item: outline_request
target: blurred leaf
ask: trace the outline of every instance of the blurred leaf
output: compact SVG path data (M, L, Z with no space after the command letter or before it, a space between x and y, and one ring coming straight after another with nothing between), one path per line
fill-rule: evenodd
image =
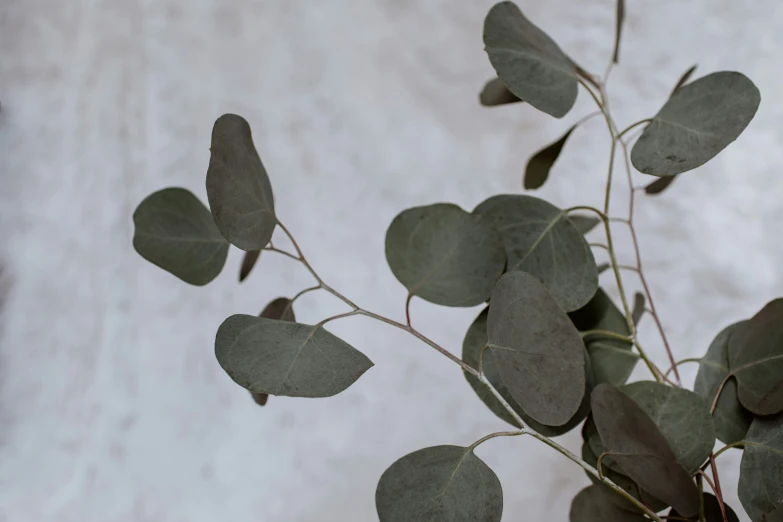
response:
M643 515L629 502L603 484L595 484L580 491L572 502L569 515L569 522L642 522L650 520Z
M240 282L244 281L247 277L255 265L260 255L260 250L254 250L245 252L240 270L239 279Z
M525 172L523 185L525 189L538 189L545 183L548 178L550 170L558 158L568 138L578 125L574 125L558 140L542 149L531 157L527 164ZM599 219L593 218L597 221Z
M581 234L585 235L594 229L601 221L600 219L591 216L577 215L569 215L568 219Z
M503 272L505 264L503 245L497 232L487 224L482 223L456 205L442 203L408 209L399 214L392 222L386 234L386 258L395 277L414 295L433 303L448 306L468 307L484 303L489 297L495 284Z
M488 81L484 86L480 94L479 100L481 105L487 107L491 107L513 103L522 102L522 100L511 92L508 89L500 78L495 78Z
M632 312L632 320L634 325L638 325L639 322L645 311L645 297L641 292L636 292L634 296L634 302Z
M764 513L764 522L783 522L783 501L774 509L768 513Z
M557 118L564 116L572 107L576 101L578 90L576 66L561 50L553 40L526 18L513 2L505 1L497 4L489 11L484 24L484 43L491 63L498 75L513 94L538 109Z
M704 501L705 515L704 522L724 522L723 515L717 498L713 495L709 493L704 493ZM728 522L740 522L738 517L731 507L724 501ZM668 516L686 518L681 516L676 510L672 509ZM689 519L698 522L699 517L695 516Z
M246 315L233 315L222 323L217 333L215 344L215 352L220 365L236 383L252 392L280 396L303 397L325 397L332 396L345 390L373 365L365 355L324 329L322 325L314 326Z
M670 94L670 98L675 93L687 82L695 71L698 65L693 65L681 76Z
M381 522L500 522L503 510L503 501L501 484L493 471L468 448L453 446L437 446L418 450L399 459L382 474L376 492L376 508Z
M599 274L601 274L607 270L611 267L611 265L607 263L603 263L597 266L598 275Z
M265 393L260 393L250 392L252 397L256 403L260 406L265 406L268 401L269 395Z
M592 414L602 442L606 449L623 472L638 484L641 488L671 505L686 516L692 516L698 512L700 505L699 492L688 473L676 460L675 456L666 439L652 420L636 402L616 388L608 384L601 384L596 387L591 398Z
M145 259L190 284L200 286L207 284L215 278L223 268L227 255L229 245L220 234L208 209L188 190L181 188L167 188L151 194L140 203L133 215L135 229L133 243L135 250Z
M270 241L277 222L275 212L273 195L270 181L253 143L250 126L246 120L240 116L232 114L225 114L216 120L212 131L211 154L206 180L207 192L212 214L219 230L230 243L245 251L259 250L266 246Z
M624 0L617 0L616 7L616 24L614 48L612 61L616 64L619 63L619 55L623 24L625 17L625 5Z
M706 354L700 363L694 386L694 391L706 399L711 406L719 387L729 373L729 337L746 321L742 321L731 325L720 332L712 342ZM729 379L722 390L713 415L716 428L717 438L723 442L729 444L742 440L747 433L753 417L740 403L737 394L737 382L733 379Z
M632 343L603 336L590 336L584 339L592 364L596 384L607 382L616 386L624 384L630 376L640 357L634 353ZM569 313L569 317L577 329L582 332L593 330L609 331L624 336L631 336L626 319L622 312L617 308L603 289L599 288L594 297L582 308L573 312Z
M765 518L767 514L780 518L780 512L783 505L783 414L770 417L755 417L745 439L745 447L741 463L738 490L740 501L753 522L768 522L774 519L770 516Z
M769 302L757 314L734 331L729 340L729 356L731 372L738 381L738 396L742 405L756 415L772 415L783 411L783 297Z
M562 435L570 431L584 420L589 412L590 403L589 397L594 385L593 373L589 358L584 350L585 366L585 395L579 409L567 423L561 426L549 426L541 424L526 414L513 398L500 375L497 364L491 350L485 350L483 357L483 370L487 379L523 420L526 424L539 433L550 438ZM476 319L471 325L467 332L463 343L462 360L473 368L478 368L480 351L487 343L487 307ZM503 420L516 427L521 428L496 397L480 380L467 372L463 372L475 393L493 413Z
M660 177L672 176L699 167L714 157L737 138L742 133L754 116L760 102L760 94L755 85L741 73L724 71L711 74L683 86L676 91L652 120L634 145L631 154L632 164L641 172Z
M494 227L499 233L506 251L508 271L519 270L528 272L544 283L561 307L568 312L580 308L592 298L598 288L598 276L594 257L585 239L562 210L541 199L524 195L497 195L486 200L473 209L473 214L479 218L479 222Z
M495 359L500 376L509 393L525 412L538 422L551 426L565 425L579 411L586 387L584 348L578 332L544 286L533 276L525 272L513 271L505 274L497 284L492 294L487 321L488 347Z
M291 300L283 297L279 297L268 304L261 313L259 317L292 322L296 322ZM253 398L258 405L262 406L266 405L268 398L268 394L264 393L260 393L250 392Z

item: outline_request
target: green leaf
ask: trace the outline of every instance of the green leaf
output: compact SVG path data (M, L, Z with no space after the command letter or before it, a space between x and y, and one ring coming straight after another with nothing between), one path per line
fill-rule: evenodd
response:
M742 405L756 415L772 415L783 411L783 298L770 301L757 314L734 331L729 340L729 359L731 372L738 382L738 396Z
M711 74L678 88L645 129L631 151L631 162L641 172L660 177L672 176L699 167L714 157L735 140L745 129L755 114L760 102L760 94L755 85L741 73L724 71Z
M645 309L645 295L637 291L634 296L634 302L632 312L632 320L634 325L638 325L639 322L644 313Z
M506 251L507 261L507 271L520 270L530 273L543 283L562 308L568 312L584 306L594 295L598 286L598 275L594 257L585 239L562 210L541 199L525 195L497 195L486 200L473 209L473 214L479 218L479 222L495 228L499 233Z
M764 513L764 522L783 522L783 502L774 509L768 513Z
M386 257L393 274L412 294L433 303L448 306L468 307L484 303L489 297L495 284L503 272L505 263L503 245L496 231L486 224L482 223L456 205L442 203L408 209L399 214L392 222L386 234Z
M693 390L712 404L720 386L729 373L729 340L731 336L745 322L742 321L731 325L720 332L712 342L706 354L700 363ZM725 382L713 414L718 439L727 444L731 444L742 440L745 436L754 417L740 404L737 394L737 383L733 378Z
M556 118L561 118L571 109L576 100L578 91L577 70L576 65L566 56L552 39L526 18L513 2L499 2L489 11L484 24L484 43L491 63L498 75L512 93L536 108Z
M675 456L666 439L652 420L636 402L616 388L608 384L601 384L594 389L591 399L592 414L602 442L623 473L636 482L641 488L671 505L686 516L691 516L697 513L700 507L699 492L688 473L676 460Z
M239 279L240 282L244 281L252 270L256 263L260 255L260 250L251 251L245 252L240 270Z
M252 392L280 396L303 397L325 397L332 396L345 390L373 365L365 355L324 329L322 325L308 325L246 315L233 315L224 321L218 330L215 343L215 352L220 365L236 383Z
M270 319L294 322L296 321L291 300L284 297L279 297L268 304L261 313L260 317ZM262 393L250 392L253 398L258 405L263 406L268 402L268 394Z
M599 275L601 274L610 268L610 264L606 263L603 263L597 266L597 270Z
M456 446L437 446L419 450L403 457L390 466L381 476L376 492L376 508L381 522L500 522L502 514L503 501L501 484L493 471L468 448Z
M154 193L143 200L132 214L135 228L133 240L134 249L145 259L190 284L199 286L207 284L219 274L225 263L229 245L220 234L208 209L188 190L181 188L167 188Z
M704 522L724 522L723 516L718 499L713 495L709 493L704 493L704 505L705 515ZM739 519L735 512L724 502L728 522L739 522ZM672 509L668 516L670 517L677 517L684 518L676 510ZM689 519L698 522L699 517L695 516Z
M572 214L568 216L569 220L579 232L583 235L585 235L594 229L601 221L600 219L591 216L577 215Z
M548 178L550 170L558 158L568 138L578 125L574 125L559 139L555 142L542 149L531 157L527 164L525 172L523 185L525 189L538 189L545 183Z
M219 230L228 241L239 248L246 251L259 250L266 246L271 239L277 222L271 185L267 174L253 143L250 126L243 117L233 114L225 114L216 120L212 132L211 153L206 182L208 198L212 214Z
M583 399L586 387L584 348L578 332L544 286L533 276L525 272L513 271L505 274L499 281L492 294L487 321L488 347L495 359L500 376L509 393L525 412L538 422L551 426L565 425L578 411Z
M596 385L605 382L618 386L624 384L630 376L639 359L638 355L633 352L633 345L629 342L598 335L590 335L584 339L592 364ZM603 289L599 288L595 295L584 307L569 314L570 319L578 330L584 332L592 330L609 331L626 337L630 336L630 331L625 317L621 311L617 308Z
M486 107L491 107L513 103L522 102L522 100L511 92L506 86L500 78L495 78L488 81L484 86L479 96L480 104Z
M486 350L483 355L483 370L486 378L523 420L526 424L539 433L550 438L562 435L570 431L584 420L589 412L590 405L589 397L594 385L593 373L589 358L584 350L585 366L585 395L579 409L567 423L561 426L548 426L538 422L526 414L510 394L501 377L494 356L490 350ZM463 342L462 360L473 368L478 368L481 349L487 344L487 324L488 308L485 308L479 315L469 328ZM467 372L463 372L468 382L476 394L493 413L506 422L516 427L521 428L501 403L478 378Z
M780 517L780 512L783 505L783 414L770 417L758 417L754 419L746 438L740 469L740 476L738 490L740 501L753 522L766 522L764 516L776 512L774 516Z
M616 19L615 38L613 56L612 60L615 64L619 63L619 55L623 24L625 19L625 5L624 0L617 0L616 7Z
M595 484L580 491L572 502L569 517L569 522L643 522L649 520L638 511L632 504L604 485Z

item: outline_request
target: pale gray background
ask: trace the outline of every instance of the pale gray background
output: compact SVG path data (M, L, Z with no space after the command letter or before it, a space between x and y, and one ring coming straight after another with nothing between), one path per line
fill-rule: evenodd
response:
M312 0L3 0L0 10L0 250L5 297L0 328L0 520L6 522L375 521L374 490L378 477L396 458L427 445L463 444L504 427L473 395L456 366L406 334L361 317L333 323L329 328L368 354L377 365L344 394L326 400L273 399L261 409L221 371L211 350L215 329L230 313L259 311L267 301L310 284L307 272L282 257L265 254L246 285L235 283L241 253L232 249L224 274L206 288L190 287L140 259L131 248L133 208L150 192L169 185L187 186L203 199L211 124L223 112L239 112L249 119L275 189L279 212L326 280L365 307L400 319L405 293L384 264L383 235L391 219L406 206L449 200L470 209L487 195L518 191L525 160L593 107L583 91L575 110L560 122L521 105L491 110L479 107L476 93L492 73L481 42L482 21L492 1ZM677 181L668 194L639 202L638 227L653 293L678 356L698 356L722 326L747 316L783 291L781 220L783 117L781 58L783 2L759 0L750 8L734 0L629 0L621 67L613 73L610 90L620 125L654 114L681 73L695 62L701 75L720 69L738 69L754 79L762 93L761 109L745 135L714 161ZM505 520L566 520L571 497L589 482L578 468L536 441L517 438L491 441L477 451L500 476L505 491ZM520 0L524 11L588 69L602 73L611 49L614 9L612 0ZM574 133L543 195L562 205L601 202L608 147L601 120L595 119ZM465 330L479 309L441 309L418 301L413 305L415 325L457 353ZM345 309L327 295L309 295L296 305L301 320L313 321ZM734 507L738 453L722 457L724 487ZM649 317L643 320L643 338L659 363L665 360ZM625 213L625 185L621 175L614 210ZM627 236L617 227L622 259L630 263ZM577 451L577 431L562 440Z

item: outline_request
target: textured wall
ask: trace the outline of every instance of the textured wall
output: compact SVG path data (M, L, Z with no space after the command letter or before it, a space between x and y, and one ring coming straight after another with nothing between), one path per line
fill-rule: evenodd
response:
M335 322L329 328L368 354L377 365L345 393L326 401L273 398L262 410L219 369L211 349L215 329L231 313L257 311L274 296L292 293L310 282L305 271L282 258L266 254L246 285L235 284L241 253L232 249L224 274L206 288L192 288L143 261L131 250L131 212L144 195L167 185L186 186L205 200L204 181L212 121L223 112L239 112L249 119L275 189L280 213L324 278L363 306L400 319L405 293L384 264L383 233L394 215L406 206L448 200L470 208L491 193L518 191L525 158L593 108L583 91L575 111L560 122L520 105L492 110L479 108L476 93L492 72L481 43L481 22L492 2L381 0L4 0L0 9L0 256L5 296L0 325L0 521L158 522L374 520L374 487L382 471L399 456L430 444L466 444L503 426L475 398L456 367L414 339L362 317ZM781 142L783 3L759 0L750 10L734 0L630 0L621 67L612 74L613 111L622 125L652 114L685 68L699 62L701 75L717 69L741 69L757 83L764 99L755 121L738 141L709 165L678 180L668 194L639 202L638 225L649 278L672 343L680 356L698 356L724 324L748 316L783 290ZM588 482L582 471L534 440L500 438L477 451L496 470L505 488L506 520L565 520L571 497ZM585 67L601 73L611 50L614 6L612 0L519 0L523 9ZM600 120L595 119L574 133L543 195L560 204L601 203L608 145ZM456 351L475 310L442 309L415 301L414 322L430 336ZM301 320L312 321L344 309L330 297L309 295L296 305ZM735 504L737 454L725 456L724 486ZM641 332L659 362L665 358L648 317ZM618 228L622 259L630 261L627 238ZM614 209L625 212L622 176ZM578 450L578 433L563 437L564 444Z

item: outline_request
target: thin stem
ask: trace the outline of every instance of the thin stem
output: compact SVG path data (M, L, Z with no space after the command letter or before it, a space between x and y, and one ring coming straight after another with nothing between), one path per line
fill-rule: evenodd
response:
M520 430L518 431L514 431L498 432L487 435L478 440L472 444L469 448L470 451L474 450L478 446L483 443L494 438L499 437L510 437L522 435L526 434L526 430Z
M705 516L705 507L703 489L703 482L701 474L697 474L697 484L699 492L700 499L699 518L699 522L705 522L706 517Z
M315 286L306 288L297 293L290 301L283 313L285 314L289 308L291 308L296 300L300 298L303 295L310 292L322 289L323 288L320 284Z
M316 326L322 326L331 321L339 319L356 315L361 312L358 310L352 310L352 311L337 315L326 318L319 322Z
M744 441L738 441L733 443L732 443L725 446L714 453L714 457L715 459L727 450L733 448L742 447L746 446Z
M599 478L604 481L604 477L602 467L602 465L603 459L609 454L605 452L601 454L597 460L596 468L598 473Z
M639 272L639 269L636 267L628 265L619 265L618 268L622 270L631 271L637 273Z
M601 330L590 330L579 333L583 339L584 338L590 336L608 337L609 338L616 339L632 343L634 342L634 339L629 337L624 336L611 331Z
M292 254L288 252L271 246L268 246L263 248L263 250L277 253L288 257L297 261L301 261L301 259L295 255Z
M477 375L478 378L490 391L512 417L520 428L525 429L525 423L516 411L486 378L486 377L482 372Z
M715 483L715 494L718 501L721 512L723 518L723 522L728 522L727 514L723 500L723 498L719 476L714 456L712 453L709 458L712 473Z
M592 247L596 247L601 248L608 251L609 249L610 248L606 245L601 243L589 243L589 246Z
M649 119L644 119L636 122L630 125L618 133L616 137L618 139L622 139L623 136L628 132L638 126L649 123L653 120L648 118Z
M702 362L702 358L687 358L676 362L674 367L677 367L683 364L695 362L696 363L700 363ZM665 374L667 376L672 372L673 368L673 367L667 370Z
M718 387L710 409L710 415L714 414L714 412L717 406L718 401L723 389L728 381L731 377L733 373L728 373L725 377L720 383Z
M480 349L479 353L478 364L478 368L477 368L480 375L483 375L483 359L484 353L488 347L488 344L486 344Z
M412 329L411 323L410 310L410 303L413 296L413 295L414 294L409 292L406 299L405 306L405 314L407 326Z

